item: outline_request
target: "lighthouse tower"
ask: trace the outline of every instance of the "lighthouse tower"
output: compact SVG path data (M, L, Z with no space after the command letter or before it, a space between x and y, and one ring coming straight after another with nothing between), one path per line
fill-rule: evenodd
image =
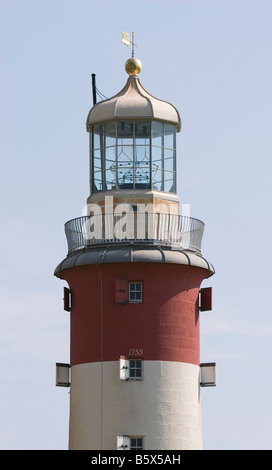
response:
M64 308L70 312L70 364L57 364L57 385L70 386L69 449L114 450L142 449L147 450L202 449L200 386L215 385L215 363L200 363L199 319L201 310L211 310L211 288L200 289L202 281L214 274L214 267L201 255L201 242L204 226L201 221L180 214L180 202L176 192L176 136L181 127L180 115L173 105L154 97L143 88L139 78L142 66L139 60L133 57L126 62L127 83L118 94L94 105L88 115L86 124L90 139L90 194L87 200L87 214L67 222L65 228L68 245L68 255L55 269L55 275L68 283L64 288Z

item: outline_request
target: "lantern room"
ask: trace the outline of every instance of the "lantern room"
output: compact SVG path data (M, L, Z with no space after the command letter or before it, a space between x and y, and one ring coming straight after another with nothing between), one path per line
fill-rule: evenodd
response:
M146 189L176 193L176 127L171 124L158 121L144 120L120 120L91 126L90 147L91 173L91 193L119 189Z
M126 85L118 94L111 98L98 103L90 110L87 120L87 130L90 136L90 194L115 190L150 190L176 194L176 133L180 131L181 124L179 114L175 107L169 103L153 97L141 85L138 75L141 69L139 59L131 58L125 63L125 69L129 76Z

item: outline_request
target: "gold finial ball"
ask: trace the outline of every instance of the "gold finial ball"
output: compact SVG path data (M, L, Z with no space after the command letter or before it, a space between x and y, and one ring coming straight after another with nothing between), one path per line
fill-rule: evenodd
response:
M136 75L140 73L142 69L142 65L140 60L135 58L131 58L127 60L125 64L125 68L126 72L130 75Z

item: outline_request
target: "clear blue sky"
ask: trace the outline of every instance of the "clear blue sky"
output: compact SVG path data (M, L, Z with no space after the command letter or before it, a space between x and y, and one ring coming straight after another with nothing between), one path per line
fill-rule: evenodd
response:
M215 265L216 275L202 285L213 287L213 312L201 312L201 362L217 362L217 387L201 389L204 449L272 449L271 357L272 353L271 298L271 217L272 15L271 0L139 0L135 2L106 0L0 0L0 9L1 176L0 286L1 302L0 355L0 449L68 449L69 390L55 387L55 362L69 362L69 316L63 311L62 282L53 276L54 269L67 253L63 225L67 220L80 216L88 194L88 136L84 122L92 105L91 74L96 73L97 88L108 97L120 91L127 79L124 64L131 51L121 44L121 31L135 31L136 55L142 62L141 83L153 96L172 102L179 110L183 124L178 140L178 192L181 202L191 205L191 215L204 221L203 255Z

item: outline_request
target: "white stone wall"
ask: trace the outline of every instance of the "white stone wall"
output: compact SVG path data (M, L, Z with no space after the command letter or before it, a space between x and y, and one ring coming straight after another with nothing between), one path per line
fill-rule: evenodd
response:
M76 365L71 368L70 419L69 449L117 450L117 435L144 436L144 450L185 450L202 448L201 411L200 401L199 366L183 363L159 361L143 361L143 381L122 381L119 377L119 360L101 363L91 363Z

